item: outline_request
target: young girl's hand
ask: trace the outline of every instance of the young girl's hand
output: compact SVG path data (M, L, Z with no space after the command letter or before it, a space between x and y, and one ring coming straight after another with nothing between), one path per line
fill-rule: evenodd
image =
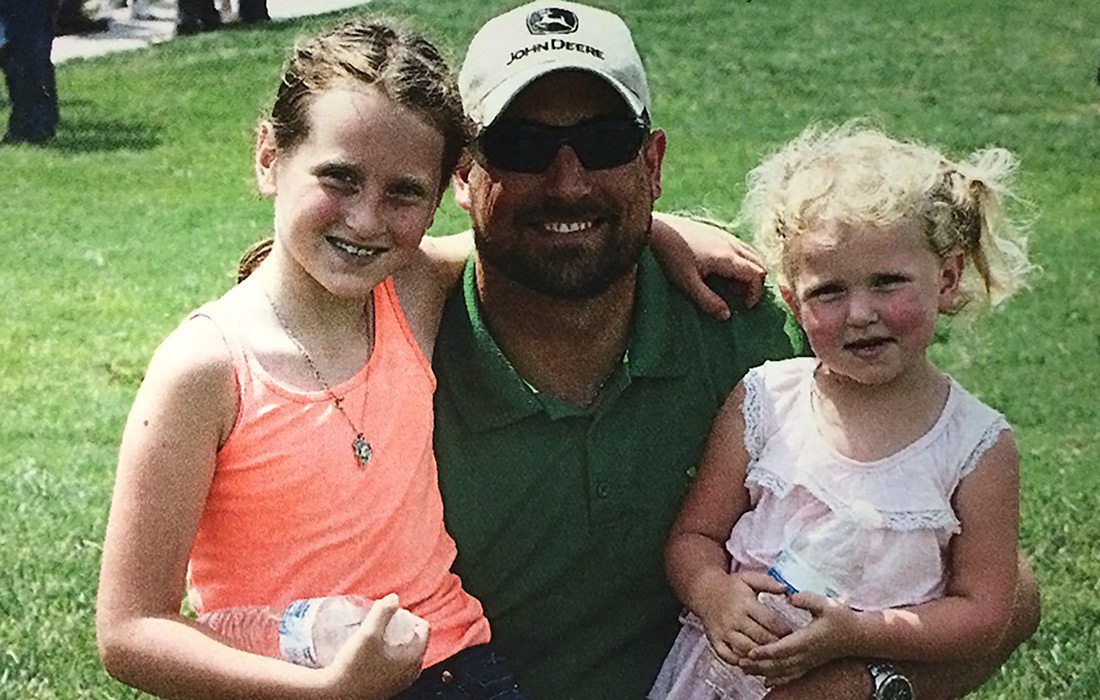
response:
M330 665L323 670L328 676L326 685L334 697L370 700L382 700L392 697L409 686L418 677L428 638L428 631L426 625L416 627L411 635L406 635L404 640L387 640L385 631L399 608L397 595L390 594L374 603L356 633L349 639Z
M809 671L833 659L851 655L858 646L859 632L859 613L834 600L819 595L800 593L790 597L791 604L812 613L813 619L808 625L774 642L749 650L739 665L747 673L764 676L768 686L782 685L800 677Z
M698 614L703 622L708 641L718 657L730 664L736 664L754 648L772 643L790 632L790 628L778 614L758 602L757 593L762 592L783 593L784 587L772 578L763 573L748 571L709 577L701 593Z

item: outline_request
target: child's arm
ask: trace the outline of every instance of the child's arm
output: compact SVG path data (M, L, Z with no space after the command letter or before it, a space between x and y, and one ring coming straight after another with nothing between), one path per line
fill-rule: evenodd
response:
M1018 457L1013 437L1006 430L982 457L977 468L960 483L953 501L963 530L950 543L949 580L945 597L916 606L873 612L858 612L819 596L796 594L791 602L810 611L815 619L810 625L775 643L755 649L741 665L746 671L767 676L772 685L785 683L830 660L846 656L926 661L954 661L979 658L998 642L1011 618L1017 577Z
M386 611L381 609L372 629L356 637L356 648L343 652L340 665L317 671L236 650L218 641L215 635L179 613L186 568L197 525L213 477L216 451L231 427L237 410L237 392L228 354L221 336L210 322L194 321L183 324L156 352L136 397L124 432L102 557L96 619L99 653L108 672L123 682L158 695L189 698L293 698L331 697L334 689L347 689L350 683L363 692L346 697L384 697L387 689L397 690L418 671L419 655L409 652L398 663L380 651ZM370 656L374 663L364 668L363 656Z
M790 630L775 613L757 602L757 591L783 593L783 586L761 572L728 573L728 560L724 545L735 522L749 507L749 497L744 485L749 456L745 449L742 404L745 394L743 384L738 384L727 399L712 428L699 468L672 529L666 549L666 568L671 585L678 596L703 622L708 639L718 655L729 663L734 663L755 646L771 642Z
M474 243L472 231L468 229L458 233L441 236L431 236L425 235L421 243L420 248L426 255L434 275L444 288L449 289L459 282L467 259L474 249Z
M459 283L467 259L473 248L473 233L468 230L460 233L436 237L424 236L418 252L404 268L393 275L396 294L411 331L425 357L431 360L444 304L450 291Z

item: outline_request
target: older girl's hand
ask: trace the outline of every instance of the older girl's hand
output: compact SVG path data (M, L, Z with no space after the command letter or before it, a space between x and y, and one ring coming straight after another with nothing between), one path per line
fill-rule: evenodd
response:
M321 671L328 676L326 685L331 691L333 697L369 700L381 700L392 697L410 686L419 675L428 639L428 629L426 623L416 626L400 635L386 634L387 628L399 608L397 595L390 594L374 603L354 635L350 637L331 664Z

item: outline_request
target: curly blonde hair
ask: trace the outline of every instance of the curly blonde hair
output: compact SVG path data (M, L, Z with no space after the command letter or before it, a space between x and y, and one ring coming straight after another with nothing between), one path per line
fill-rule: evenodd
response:
M978 276L964 274L954 312L976 300L981 307L996 305L1020 288L1034 267L1028 262L1026 228L1006 215L1002 205L1011 195L1010 186L1018 161L1010 151L998 147L979 150L961 162L953 162L933 148L918 143L895 140L858 120L830 129L812 126L749 172L747 191L739 221L749 229L760 252L784 286L793 275L795 261L789 256L790 243L806 231L830 224L848 228L871 227L885 229L910 220L922 230L932 251L942 258L961 251Z

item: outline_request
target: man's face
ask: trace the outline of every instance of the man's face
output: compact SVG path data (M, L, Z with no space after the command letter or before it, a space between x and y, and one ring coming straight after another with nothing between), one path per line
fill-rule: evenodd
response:
M569 144L562 145L544 171L533 173L509 171L476 157L468 169L462 167L454 179L456 201L470 213L478 254L483 265L530 289L555 298L593 298L635 268L641 250L648 238L653 203L660 194L660 170L665 143L662 131L647 134L637 155L622 165L600 169L587 169ZM631 112L617 92L602 79L585 72L559 72L538 79L519 94L497 121L561 127L609 119L631 119Z

